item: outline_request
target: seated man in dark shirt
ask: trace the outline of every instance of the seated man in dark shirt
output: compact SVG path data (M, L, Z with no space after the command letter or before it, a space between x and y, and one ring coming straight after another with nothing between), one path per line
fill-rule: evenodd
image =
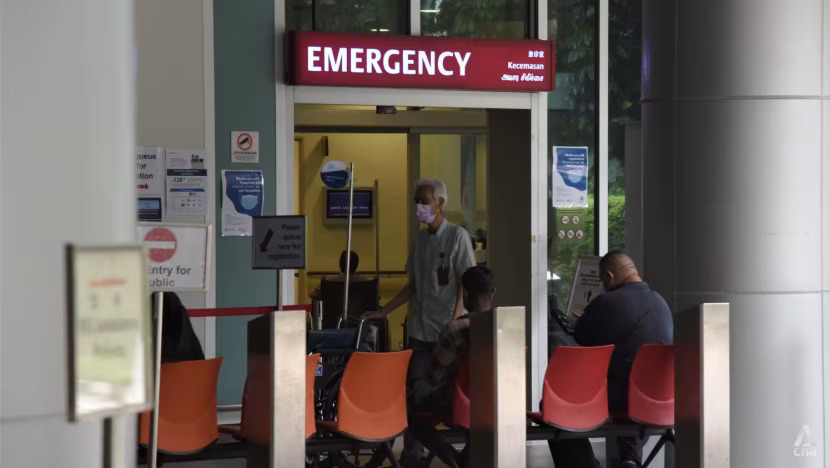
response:
M616 250L605 255L600 262L600 275L606 292L596 298L588 305L576 324L573 335L579 346L616 345L609 365L608 380L609 409L612 414L627 412L628 382L633 360L642 344L673 344L673 321L670 309L663 297L643 282L631 258L622 251ZM551 450L554 455L554 461L564 453L571 462L564 466L597 466L588 439L557 443L551 442ZM646 438L618 438L621 468L635 468L641 464L643 448Z
M493 273L486 266L474 266L464 272L461 279L462 283L464 307L468 313L448 323L441 332L433 353L431 377L414 382L410 400L411 410L414 414L410 422L410 426L416 439L433 453L446 465L453 468L466 465L462 458L435 428L434 417L419 418L418 413L428 413L433 416L437 415L443 420L449 420L452 414L452 407L455 388L454 384L459 363L469 354L469 339L470 317L478 313L491 310L495 290Z

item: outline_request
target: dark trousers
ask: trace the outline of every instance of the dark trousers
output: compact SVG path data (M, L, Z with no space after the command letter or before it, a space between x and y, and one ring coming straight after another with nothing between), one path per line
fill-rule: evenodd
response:
M600 464L596 459L589 439L570 439L559 441L548 440L548 445L556 468L599 468ZM620 437L616 439L620 462L633 461L639 466L642 462L643 447L647 441L646 437Z
M425 398L432 392L429 385L432 368L432 356L435 346L435 342L426 342L410 338L407 348L412 350L407 377L407 398L408 408L411 410L420 406ZM414 435L412 430L407 430L404 434L404 448L403 457L406 464L421 459L423 455L423 448ZM410 410L409 420L410 427L414 428L416 423Z

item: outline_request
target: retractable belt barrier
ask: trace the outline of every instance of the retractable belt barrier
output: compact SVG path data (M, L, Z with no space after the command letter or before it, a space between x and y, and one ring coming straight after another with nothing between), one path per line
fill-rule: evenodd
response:
M229 308L188 309L188 316L192 318L217 317L240 316L262 315L279 310L286 311L290 311L303 310L310 313L312 309L312 304L296 304L294 305L284 305L280 307L274 306L235 307Z

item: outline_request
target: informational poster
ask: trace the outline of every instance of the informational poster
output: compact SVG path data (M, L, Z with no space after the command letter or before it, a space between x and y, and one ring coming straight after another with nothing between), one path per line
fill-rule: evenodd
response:
M589 228L586 218L587 210L581 209L556 209L556 236L559 242L584 242Z
M167 148L166 153L167 187L167 203L168 215L179 216L206 216L208 203L207 194L208 175L205 163L206 153L204 149L189 149Z
M144 246L147 259L146 278L151 291L206 291L208 285L212 231L211 227L206 225L166 224L138 224L138 236Z
M259 150L259 132L247 131L231 131L231 161L234 163L260 163Z
M552 198L552 204L554 208L588 208L588 147L574 147L554 146L553 151Z
M132 413L147 410L151 406L152 360L151 317L148 292L144 274L144 255L140 246L120 248L67 248L68 280L68 385L69 403L67 416L70 421Z
M572 319L578 319L583 314L584 310L592 300L603 292L603 286L600 278L599 267L601 257L591 256L582 256L579 260L575 273L568 306L568 316Z
M222 236L250 236L252 232L252 217L262 215L263 205L263 195L264 181L261 171L246 171L224 170L222 174L223 191L222 208Z
M136 170L138 197L159 196L164 195L165 181L164 177L165 169L164 158L165 152L163 148L159 147L136 147Z
M306 221L305 216L268 216L253 218L252 255L252 265L254 269L302 269L306 267Z

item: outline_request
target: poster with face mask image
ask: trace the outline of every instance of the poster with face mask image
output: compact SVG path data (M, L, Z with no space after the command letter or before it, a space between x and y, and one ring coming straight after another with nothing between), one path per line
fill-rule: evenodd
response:
M583 208L588 207L588 147L564 147L553 147L553 154L554 162L551 187L552 191L552 204L554 208Z
M252 217L262 215L263 205L263 187L264 183L261 171L222 170L223 191L222 210L222 236L250 236L252 232Z

